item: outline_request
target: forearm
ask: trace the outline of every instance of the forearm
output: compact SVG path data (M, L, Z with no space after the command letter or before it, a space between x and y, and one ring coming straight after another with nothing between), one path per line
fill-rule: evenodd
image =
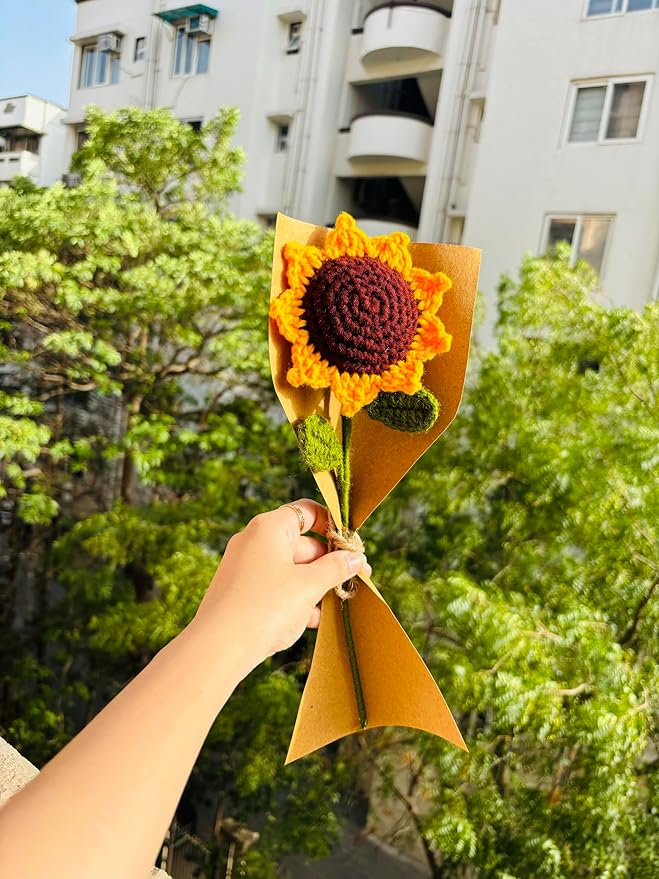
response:
M216 716L239 681L253 667L244 647L228 629L192 625L162 650L146 668L14 799L0 811L0 875L33 879L47 875L51 879L101 879L120 876L124 879L144 879L149 871L205 737Z
M309 623L318 625L318 604L327 590L358 572L366 563L363 554L345 551L326 552L326 545L300 533L308 530L323 533L329 526L325 509L304 498L295 505L256 516L242 532L229 540L221 563L192 624L156 656L143 672L94 719L29 785L0 810L0 877L27 879L145 879L212 722L239 681L265 657L294 643Z

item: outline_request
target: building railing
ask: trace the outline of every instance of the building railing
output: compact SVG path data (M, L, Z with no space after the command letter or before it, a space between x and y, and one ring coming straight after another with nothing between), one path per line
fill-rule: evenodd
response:
M443 9L430 2L410 2L410 0L389 0L391 1L378 4L369 10L364 17L363 22L371 15L376 12L383 9L399 7L405 7L429 9L435 11L449 19L453 16L451 12Z

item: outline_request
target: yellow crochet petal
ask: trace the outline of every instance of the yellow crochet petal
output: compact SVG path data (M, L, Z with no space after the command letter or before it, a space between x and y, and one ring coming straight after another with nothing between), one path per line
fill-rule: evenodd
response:
M389 235L377 237L372 239L375 255L381 262L396 271L400 272L409 284L412 267L412 259L409 247L411 238L404 232L394 232Z
M358 228L356 222L352 216L344 212L337 217L334 229L327 233L323 249L323 256L327 259L334 259L344 256L362 257L367 256L371 257L375 255L373 244L368 235Z
M411 354L404 360L394 364L382 373L381 380L382 378L381 390L388 392L400 391L410 395L416 393L422 386L423 363Z
M437 317L426 313L420 318L417 333L412 343L411 348L413 355L421 361L428 361L438 354L447 352L451 348L452 336L447 333L441 320Z
M305 324L303 318L304 310L302 305L303 293L294 289L287 289L270 303L270 317L274 319L282 336L290 342L295 342L304 338L304 342L308 340L308 334L304 328Z
M330 381L331 388L341 405L341 414L351 418L364 406L373 401L379 392L381 383L381 376L372 374L351 374L344 372L340 372L334 367L330 367L331 376Z
M432 273L417 267L413 267L410 273L410 286L419 303L420 311L434 314L442 304L444 293L452 287L452 280L442 272Z
M312 245L304 245L297 242L288 242L284 247L283 254L286 265L286 279L289 287L303 291L316 270L322 265L323 259L320 249Z
M287 374L288 381L294 387L308 386L317 389L328 387L330 382L331 367L312 346L300 341L293 344L291 352L292 365Z

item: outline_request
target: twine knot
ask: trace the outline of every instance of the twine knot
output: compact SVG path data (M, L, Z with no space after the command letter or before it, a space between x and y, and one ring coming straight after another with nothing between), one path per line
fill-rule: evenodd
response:
M327 533L328 544L331 551L337 549L346 550L363 553L364 551L364 544L358 532L346 528L338 529L330 517L330 522L328 526ZM343 601L352 598L356 593L359 585L354 577L335 587L335 594Z

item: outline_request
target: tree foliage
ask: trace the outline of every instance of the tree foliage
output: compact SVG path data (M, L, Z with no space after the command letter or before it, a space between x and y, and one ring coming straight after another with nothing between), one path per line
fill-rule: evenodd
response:
M222 108L198 130L175 119L167 109L157 108L146 114L136 107L123 107L109 114L92 105L87 110L85 125L88 139L74 157L73 168L83 172L100 160L119 182L129 187L139 196L152 202L160 212L174 211L194 197L213 207L216 211L226 207L226 198L239 188L244 155L241 149L231 145L231 139L238 121L238 111L234 108Z
M591 294L597 282L586 265L568 269L568 252L560 248L555 260L526 258L517 283L505 282L501 288L498 350L482 357L457 422L383 508L378 523L378 539L388 571L383 580L459 719L471 752L466 756L428 737L383 733L390 757L375 761L381 792L400 804L435 876L493 879L653 876L659 868L659 828L656 743L652 719L656 707L659 564L656 525L659 520L657 391L659 387L659 309L652 303L641 313L598 305ZM400 780L401 753L409 763L403 787Z
M77 157L83 180L78 188L0 190L0 358L4 364L0 389L0 486L5 527L2 539L2 618L7 637L0 648L2 731L38 765L53 754L190 619L230 537L255 513L292 497L301 489L287 477L296 469L291 432L275 408L267 361L267 311L272 241L255 224L231 218L225 202L240 177L240 152L230 146L237 113L224 110L197 132L165 111L120 110L107 116L92 108L88 120L89 139ZM324 853L337 823L326 798L326 760L322 757L282 772L287 737L294 722L299 680L308 658L303 648L287 658L287 673L271 662L251 677L213 730L182 808L189 816L215 809L241 822L258 813L270 816L251 859L274 864L290 833L291 814L306 813L294 836L301 851ZM268 725L263 724L263 703L269 706Z

